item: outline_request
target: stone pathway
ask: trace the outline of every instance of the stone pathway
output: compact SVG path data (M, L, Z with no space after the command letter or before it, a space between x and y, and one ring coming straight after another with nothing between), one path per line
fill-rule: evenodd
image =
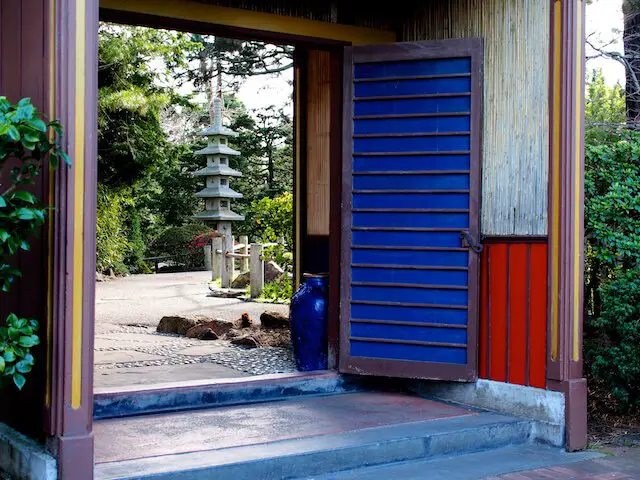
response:
M563 466L544 468L484 478L484 480L547 480L551 479L562 480L604 480L633 479L640 480L640 448L618 448L604 451L607 455L596 459L578 462Z
M116 388L121 386L191 380L228 378L241 376L296 372L291 350L286 348L265 348L249 349L231 345L224 340L204 341L169 334L159 334L155 330L160 318L166 315L205 316L227 320L237 320L245 311L256 321L264 310L274 310L287 314L289 306L255 303L232 299L209 297L207 288L208 272L189 272L172 274L138 275L98 283L96 290L96 322L94 384L96 388Z

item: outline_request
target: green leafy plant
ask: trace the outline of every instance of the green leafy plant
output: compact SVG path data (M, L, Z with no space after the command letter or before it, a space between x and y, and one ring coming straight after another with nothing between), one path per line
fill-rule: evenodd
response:
M293 283L286 273L275 280L265 284L262 292L258 300L263 302L272 303L283 303L288 304L293 296Z
M28 97L15 104L0 96L0 169L10 165L6 178L0 185L0 288L5 294L22 274L12 261L17 252L30 250L29 239L38 232L45 222L47 211L38 198L25 188L34 184L45 162L49 162L51 168L56 168L61 161L70 163L68 156L61 148L56 138L62 135L62 126L56 121L45 123ZM40 343L36 332L39 324L36 320L20 318L12 312L7 318L4 326L0 326L0 385L10 380L21 390L26 381L24 374L31 372L34 361L31 349Z

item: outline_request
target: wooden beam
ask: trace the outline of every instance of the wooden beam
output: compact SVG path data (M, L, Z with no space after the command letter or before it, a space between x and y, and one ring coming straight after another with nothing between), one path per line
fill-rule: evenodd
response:
M305 37L335 41L351 44L370 44L394 42L396 37L394 32L325 22L235 8L224 7L185 0L100 0L100 8L119 11L192 21L241 29L281 34L286 36Z

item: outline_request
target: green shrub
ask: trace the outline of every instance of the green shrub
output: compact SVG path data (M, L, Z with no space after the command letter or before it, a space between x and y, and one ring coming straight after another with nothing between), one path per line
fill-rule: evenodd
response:
M252 240L264 243L277 242L283 239L288 250L291 250L293 243L293 197L291 193L287 192L273 198L265 197L259 200L252 202L250 207L245 213L246 220L238 231L248 235Z
M640 135L634 132L610 132L608 136L600 135L587 145L585 163L585 333L584 345L587 373L594 384L604 388L616 403L615 408L621 411L640 406L640 279Z
M259 298L260 301L275 303L289 303L293 294L293 282L287 275L283 275L271 282L265 284L262 292Z
M125 264L125 259L130 249L127 239L127 230L125 213L130 202L129 197L123 193L114 192L99 184L97 195L96 247L96 271L103 273L111 270L116 274L124 274L129 272Z
M183 266L184 269L189 270L202 267L204 266L204 251L202 247L194 246L194 242L196 238L204 234L213 234L214 230L204 224L196 223L192 223L177 227L172 227L167 229L158 236L152 244L151 251L153 256L163 256L172 257L172 261Z
M601 288L602 310L600 317L593 320L593 326L597 331L598 336L588 342L588 361L591 366L591 372L597 379L605 381L613 398L617 401L620 409L640 408L640 268L626 271L621 271L617 277Z

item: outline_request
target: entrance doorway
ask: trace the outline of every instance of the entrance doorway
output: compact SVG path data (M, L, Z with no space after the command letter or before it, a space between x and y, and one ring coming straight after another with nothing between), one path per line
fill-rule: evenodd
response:
M330 243L330 230L340 235L331 213L331 175L337 175L330 156L340 141L336 120L340 101L340 49L331 44L324 50L297 43L295 49L284 38L276 44L259 43L255 34L234 41L208 35L215 31L182 23L103 11L104 45L118 54L117 42L160 39L163 47L145 68L156 68L170 56L174 73L186 80L174 90L186 96L200 87L200 95L205 97L212 77L203 76L198 56L206 48L218 48L223 66L223 125L241 135L229 138L227 145L241 154L228 158L229 167L245 175L219 178L244 197L223 199L246 220L234 223L234 254L248 255L248 243L264 244L265 284L258 301L245 302L250 291L246 274L247 258L232 260L232 289L226 289L211 271L216 265L215 252L211 262L207 261L216 225L194 224L190 218L209 201L197 203L195 195L210 185L197 186L190 174L207 158L192 154L199 149L190 147L182 156L174 144L205 128L206 107L198 112L183 105L160 112L162 124L154 131L174 141L159 178L135 191L150 216L172 218L177 225L164 225L161 231L141 216L136 206L124 205L120 213L108 211L117 205L107 185L98 187L98 266L105 249L101 242L115 242L114 227L107 222L121 221L128 234L137 228L147 229L144 253L125 266L136 274L110 279L114 265L101 269L96 290L96 344L94 384L97 393L175 382L258 378L262 375L295 373L288 325L288 300L305 273L325 273L336 269L330 250L337 251L339 238ZM337 337L337 284L331 287L333 357L330 363L334 368ZM108 171L109 151L114 142L105 137L106 150L100 149L100 167ZM204 325L202 338L184 334L198 323ZM261 105L252 112L242 102L242 95L248 96ZM257 73L246 70L250 62L266 73L261 85ZM168 78L153 86L160 92L177 79ZM186 48L192 57L178 58L177 47ZM113 130L101 122L99 139ZM150 210L148 192L155 189L155 206ZM208 59L210 68L220 67L215 57ZM134 210L137 225L125 216ZM200 50L191 42L211 43ZM280 95L280 104L264 101ZM108 69L114 62L108 61L99 68ZM113 120L101 110L101 119ZM219 96L217 83L210 91ZM263 329L266 321L277 325ZM249 86L241 86L243 76ZM111 180L122 189L122 182Z

